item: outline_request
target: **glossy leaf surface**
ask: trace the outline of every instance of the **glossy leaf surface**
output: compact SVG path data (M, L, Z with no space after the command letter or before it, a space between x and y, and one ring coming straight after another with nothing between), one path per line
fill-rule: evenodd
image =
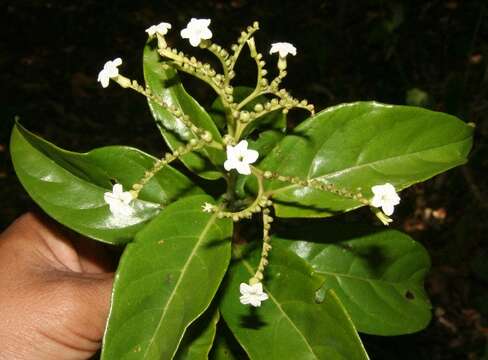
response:
M246 257L233 265L226 287L221 307L221 312L227 324L250 358L255 360L266 359L274 360L291 359L315 359L340 360L368 359L366 354L356 331L346 312L334 293L330 291L320 299L316 299L316 292L323 285L324 279L313 274L313 270L305 261L289 250L278 246L274 246L266 273L264 288L269 297L258 309L242 305L239 301L239 284L248 281L253 274L260 253L256 250L251 257Z
M425 328L431 319L431 306L424 288L425 277L430 267L429 255L423 247L408 236L395 230L381 230L365 227L326 222L309 226L304 225L297 228L295 234L291 231L273 239L273 243L284 246L307 261L317 273L323 276L325 280L322 291L333 289L344 305L358 331L379 335L397 335L411 333Z
M225 324L225 322L221 320L218 325L216 337L211 351L208 359L215 360L237 360L235 359L244 360L249 359L246 354L237 342L228 328Z
M86 236L102 241L115 244L129 242L146 221L156 216L162 207L182 196L202 192L189 179L171 167L166 167L155 176L141 192L140 199L133 202L134 213L131 217L113 216L104 200L104 193L111 191L113 182L121 183L127 190L143 176L144 172L151 168L156 159L136 149L118 146L99 148L83 154L63 150L29 132L17 124L13 130L11 141L11 150L12 158L17 175L31 197L54 219Z
M473 128L453 116L415 107L385 105L373 102L359 102L328 108L296 127L291 135L285 137L261 163L260 168L264 170L272 170L284 175L295 176L304 179L317 179L352 191L361 188L365 197L372 197L370 186L391 182L398 190L417 183L465 162L472 143ZM275 207L277 215L283 217L315 217L328 216L360 206L358 202L344 197L321 191L292 185L282 182L274 181L267 184L267 189L275 189Z
M138 233L134 241L128 245L121 259L116 276L111 309L102 352L102 359L172 359L188 326L206 310L215 294L228 266L230 255L230 240L232 232L232 222L227 219L218 219L216 215L203 212L201 208L204 202L213 202L209 196L193 196L176 201L163 210L160 215Z
M213 345L216 336L217 326L220 316L218 309L214 306L212 306L188 328L179 347L178 351L174 359L184 360L204 360L208 359L210 351Z
M147 44L144 50L144 75L147 88L167 104L180 110L190 117L190 121L199 127L209 131L217 141L221 141L221 136L213 121L206 111L185 90L175 70L171 67L164 67L161 61L156 49ZM186 125L165 109L154 102L148 101L153 116L165 140L170 148L174 150L185 143L194 136ZM216 179L221 177L221 173L217 171L214 165L221 165L225 159L225 153L221 150L207 147L199 152L193 152L182 157L182 162L190 169L206 179Z

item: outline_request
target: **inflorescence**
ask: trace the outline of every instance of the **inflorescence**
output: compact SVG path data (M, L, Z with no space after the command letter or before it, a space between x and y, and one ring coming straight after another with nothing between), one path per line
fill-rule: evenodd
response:
M161 67L171 67L194 76L209 85L220 98L225 109L227 124L227 132L223 137L223 142L216 141L210 132L197 126L189 116L176 107L165 103L163 99L138 83L120 74L118 67L122 65L122 59L118 58L106 63L98 76L98 80L105 89L112 79L122 87L134 90L165 109L186 126L193 135L186 143L155 162L150 170L146 171L139 181L133 184L130 191L123 191L122 184L115 184L111 192L106 192L103 197L114 217L130 217L133 213L132 204L143 188L163 167L189 153L207 147L226 150L226 159L221 168L230 187L219 205L205 203L202 207L202 211L216 214L220 218L229 218L236 222L251 217L256 213L262 213L263 233L263 241L260 261L256 271L247 284L243 282L240 287L241 303L258 307L269 296L264 292L262 283L271 247L270 227L273 220L271 213L273 190L265 191L264 181L275 181L284 182L294 186L306 187L335 194L352 199L361 204L370 206L373 212L383 224L387 225L392 221L389 217L400 200L394 186L388 183L371 187L373 198L368 200L358 189L354 191L338 187L334 184L320 179L303 179L257 168L253 164L258 160L259 154L256 150L250 149L243 135L250 124L270 112L281 111L285 114L293 108L302 108L314 115L314 107L305 100L298 100L292 97L286 89L280 87L282 80L287 76L287 55L297 55L297 49L290 43L280 42L271 45L270 54L278 54L277 69L279 74L270 82L266 76L268 72L262 54L257 51L253 35L259 28L259 24L255 22L241 33L236 43L232 45L229 51L211 41L213 34L209 28L211 19L192 19L180 33L181 37L188 40L192 46L208 50L220 61L220 72L211 66L168 46L165 36L172 27L169 23L163 22L145 29L149 37L157 41L159 55L163 61ZM235 76L235 65L242 51L246 45L257 68L256 88L242 101L236 101L231 81ZM258 185L257 195L249 205L238 206L240 200L234 199L235 172L246 176L251 175L256 177ZM263 95L270 96L268 100L255 104L251 111L245 106Z

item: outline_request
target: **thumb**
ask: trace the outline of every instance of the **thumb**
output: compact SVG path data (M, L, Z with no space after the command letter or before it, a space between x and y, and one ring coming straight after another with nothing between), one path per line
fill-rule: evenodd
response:
M104 332L110 308L111 297L114 277L114 273L104 273L100 274L83 274L80 276L77 274L73 274L75 278L73 284L76 288L75 293L78 298L76 302L77 309L73 309L75 314L77 314L77 319L74 319L74 324L77 324L78 328L77 332L84 337L93 342L98 342L102 339Z

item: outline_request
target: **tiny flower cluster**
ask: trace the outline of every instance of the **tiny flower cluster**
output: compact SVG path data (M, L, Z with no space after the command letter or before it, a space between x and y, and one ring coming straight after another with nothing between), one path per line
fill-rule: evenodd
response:
M296 49L292 44L285 42L280 42L276 43L273 43L270 50L270 54L278 53L280 58L284 58L289 54L295 56L297 52L296 53Z
M109 205L109 209L114 216L125 216L123 217L132 216L133 210L130 204L132 202L133 198L132 194L127 191L123 191L123 186L120 184L114 184L113 187L112 192L104 192L104 198L105 202Z
M200 19L192 18L185 29L181 30L180 34L182 38L189 40L190 44L194 47L199 46L202 41L211 39L213 34L209 28L208 28L210 24L211 20L209 19Z
M236 146L228 145L226 146L227 159L224 163L225 170L229 171L235 169L239 174L246 175L250 175L251 171L250 164L254 163L258 158L259 154L256 150L248 149L248 142L245 140L241 140Z
M272 43L269 54L278 54L278 75L271 83L264 77L267 73L262 55L256 51L253 34L258 28L257 22L242 32L237 44L232 46L233 55L210 41L213 35L209 27L212 20L192 18L185 28L180 31L181 37L188 40L193 47L199 46L212 52L221 60L224 73L219 75L209 64L203 64L195 59L167 46L164 37L173 26L165 22L151 26L145 30L150 38L157 37L159 54L172 60L176 69L185 71L209 83L217 92L225 106L227 106L234 122L234 133L225 135L223 143L216 143L209 131L199 128L184 114L177 108L173 108L133 80L128 79L119 74L118 67L123 63L121 58L108 61L98 75L98 80L105 89L109 85L111 78L123 87L135 90L166 109L185 124L195 137L189 140L187 144L167 154L160 160L156 161L152 169L146 172L142 178L132 186L132 191L124 191L121 184L115 184L111 192L104 192L104 199L113 215L119 217L128 217L133 215L134 211L132 204L145 184L164 166L186 154L206 146L214 145L221 149L226 145L226 159L222 166L228 172L235 170L242 175L255 175L259 185L259 191L253 203L240 211L233 212L221 210L221 206L206 203L202 204L202 211L209 213L215 212L219 218L230 218L235 221L251 217L253 213L263 212L263 248L260 262L254 276L246 283L240 283L240 303L257 307L270 297L264 291L262 282L265 267L268 263L268 254L271 249L270 225L273 220L269 210L272 205L271 195L264 191L264 181L270 180L284 181L296 186L309 187L356 200L362 204L371 206L374 213L386 225L393 220L388 217L394 213L394 206L399 205L400 199L393 185L389 183L372 186L373 197L369 200L360 193L340 188L329 182L318 179L301 179L297 177L281 175L270 171L263 171L251 167L259 158L258 151L248 148L248 142L240 139L247 125L264 114L281 109L285 114L293 107L305 108L313 113L313 106L308 104L306 100L299 101L291 97L286 90L279 87L282 79L286 76L286 56L298 54L295 46L286 42ZM246 98L239 103L234 103L233 88L229 82L235 75L233 68L240 52L245 43L249 46L251 57L255 60L258 70L258 78L256 89ZM276 97L266 102L255 104L252 111L243 107L262 94L270 94Z
M202 19L192 18L185 28L180 31L180 34L183 39L187 39L194 48L202 44L206 40L210 40L213 36L212 32L209 28L211 21L210 19ZM115 60L106 62L103 68L98 75L98 80L104 88L108 87L110 79L114 79L119 75L118 68L122 63L121 58L116 58ZM296 49L292 44L285 42L279 42L271 44L270 54L278 53L280 58L283 59L289 54L296 56ZM162 22L157 25L153 25L145 30L149 37L153 37L156 35L165 36L172 27L171 23Z
M99 81L104 88L108 87L109 83L109 80L115 78L119 75L118 66L122 65L122 59L120 58L116 58L115 60L109 61L105 63L103 69L99 72L97 81Z
M400 198L397 193L393 185L389 183L384 183L386 184L373 186L371 189L374 195L371 201L371 205L374 207L381 208L385 215L389 216L393 214L394 210L394 206L399 204Z
M170 23L162 22L160 24L151 26L145 30L148 34L151 37L157 34L163 36L167 34L168 30L172 28L172 26Z
M241 283L240 286L240 291L241 295L240 297L240 301L244 306L249 304L255 307L260 307L262 302L268 299L268 295L263 291L263 287L262 283L258 282L253 284Z

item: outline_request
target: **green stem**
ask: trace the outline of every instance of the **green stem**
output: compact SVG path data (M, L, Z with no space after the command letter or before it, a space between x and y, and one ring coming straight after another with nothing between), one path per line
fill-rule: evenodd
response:
M205 142L194 139L185 146L180 147L180 148L172 153L166 153L163 158L156 161L151 169L145 172L144 176L137 182L132 186L131 193L134 199L137 198L140 192L145 185L165 166L184 155L201 147L205 144L203 143Z
M236 221L240 219L250 217L253 212L260 212L261 208L267 206L268 199L263 196L264 190L264 186L262 174L257 168L252 167L252 173L256 178L258 182L258 193L253 203L244 209L239 211L235 212L220 211L219 214L223 217L231 218Z

